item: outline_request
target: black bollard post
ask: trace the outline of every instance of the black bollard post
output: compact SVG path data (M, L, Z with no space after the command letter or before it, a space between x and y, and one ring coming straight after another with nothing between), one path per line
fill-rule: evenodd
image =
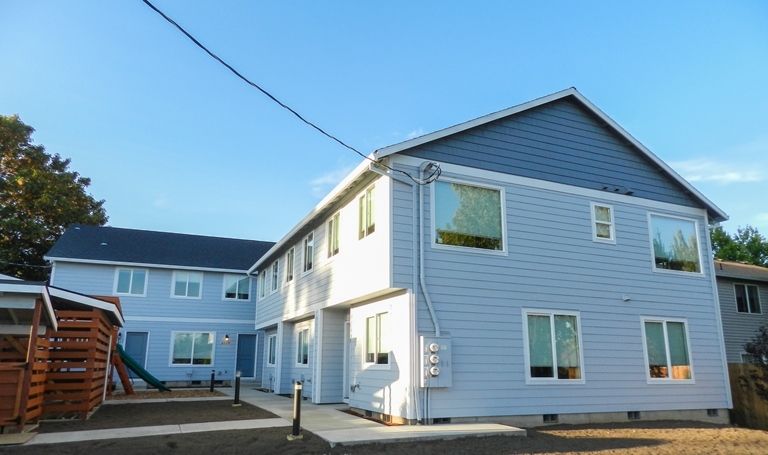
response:
M302 439L302 435L300 433L300 417L301 411L302 389L302 381L296 381L294 388L294 400L293 419L293 423L292 434L288 436L288 440Z
M240 401L240 384L241 372L237 370L235 377L235 383L234 402L233 406L238 407L236 406L241 406Z
M215 372L215 370L212 370L211 375L210 388L210 392L213 393L214 391Z

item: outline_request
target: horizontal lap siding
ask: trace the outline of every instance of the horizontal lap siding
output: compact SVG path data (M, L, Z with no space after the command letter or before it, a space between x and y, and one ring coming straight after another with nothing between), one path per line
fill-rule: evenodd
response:
M316 403L338 403L343 401L344 345L344 326L348 311L341 311L325 310L322 321L322 345L318 348L322 350L322 364L317 367L321 370L322 384L319 384L320 394Z
M409 150L402 154L421 158L588 188L601 189L604 184L632 189L637 197L689 206L699 206L685 192L681 186L661 173L656 166L585 110L572 101L561 100L540 107Z
M705 276L653 272L647 212L666 213L662 210L613 202L617 245L603 244L592 241L590 201L605 202L598 199L506 184L505 188L508 253L506 257L432 248L428 189L425 189L425 241L426 281L441 329L452 336L453 387L432 390L431 417L664 410L727 407L726 388L711 279L712 265L704 260ZM521 308L579 311L586 384L548 385L526 385ZM687 319L695 384L648 384L643 349L641 316ZM403 286L410 282L413 267L406 249L395 249L395 277L403 277L396 285ZM418 330L423 334L432 334L434 329L421 292L418 299ZM702 258L710 257L704 217L668 213L698 220ZM393 243L406 245L413 233L409 224L395 224ZM403 186L395 197L397 214L409 212L410 188ZM504 185L493 181L481 181L486 184Z
M729 363L741 363L741 353L745 352L743 346L757 335L759 327L763 324L768 323L768 283L756 282L721 277L717 279L718 291L722 320L725 346ZM762 314L738 313L736 305L734 283L758 286L759 298Z

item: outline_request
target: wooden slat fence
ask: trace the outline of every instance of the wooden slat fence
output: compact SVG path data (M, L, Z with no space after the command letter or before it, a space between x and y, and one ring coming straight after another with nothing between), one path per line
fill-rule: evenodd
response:
M763 393L764 397L760 396L759 390L768 391L768 384L761 380L759 374L759 368L750 364L728 364L729 374L734 407L731 412L731 422L739 426L762 430L768 430L768 395Z

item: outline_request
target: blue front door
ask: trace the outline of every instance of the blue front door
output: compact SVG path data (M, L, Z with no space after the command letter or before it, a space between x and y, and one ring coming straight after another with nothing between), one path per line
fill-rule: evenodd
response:
M141 366L146 369L146 359L148 336L148 332L127 332L126 334L125 347L124 345L125 352ZM132 371L128 370L129 377L133 379L138 378Z
M253 334L240 334L238 337L236 365L236 370L241 372L241 377L246 377L251 378L255 375L256 347L257 335Z

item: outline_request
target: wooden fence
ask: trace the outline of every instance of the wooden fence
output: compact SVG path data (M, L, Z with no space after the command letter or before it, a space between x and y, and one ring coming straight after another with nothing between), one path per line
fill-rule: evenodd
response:
M17 428L19 432L26 423L36 422L41 414L46 377L48 356L50 343L45 336L35 336L32 357L31 368L27 369L28 351L30 340L29 336L0 335L0 427L4 428L9 426Z
M731 412L731 422L738 426L762 430L768 430L768 384L760 379L759 368L750 364L729 364L729 375L734 407ZM759 391L762 391L765 398L761 397Z

